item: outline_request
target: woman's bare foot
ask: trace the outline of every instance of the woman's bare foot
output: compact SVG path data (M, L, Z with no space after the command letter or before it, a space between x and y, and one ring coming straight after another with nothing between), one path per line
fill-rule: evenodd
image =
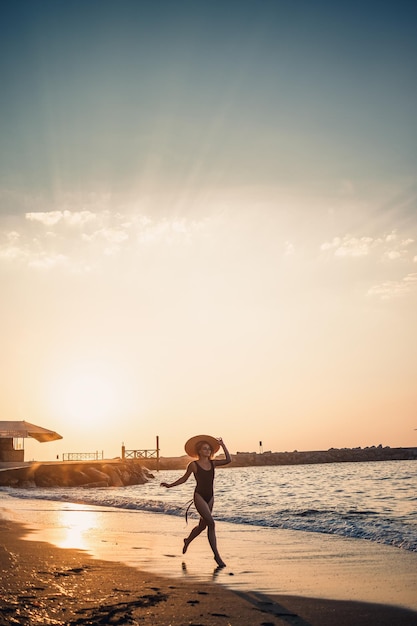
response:
M214 559L216 562L219 568L227 567L226 566L226 565L219 556L215 556Z
M184 539L184 545L182 551L183 554L185 554L188 548L189 542L188 544L187 539Z

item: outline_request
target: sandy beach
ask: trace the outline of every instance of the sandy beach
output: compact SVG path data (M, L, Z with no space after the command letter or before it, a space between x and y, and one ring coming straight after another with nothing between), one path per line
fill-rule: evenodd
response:
M302 626L358 626L381 625L414 626L417 622L417 612L389 604L326 599L283 594L267 594L238 587L234 589L218 582L214 576L212 582L188 574L183 564L183 578L165 577L151 571L129 566L117 560L117 549L112 560L94 558L85 550L62 548L37 538L28 526L6 517L0 518L0 562L1 580L0 625L20 624L31 625L40 624L63 625L101 624L163 626L275 626L287 625ZM194 559L202 558L207 561L205 546L202 542L203 557L198 552ZM221 581L231 574L226 567L221 573ZM385 597L390 598L391 591L389 578ZM373 580L373 586L384 586L384 581Z

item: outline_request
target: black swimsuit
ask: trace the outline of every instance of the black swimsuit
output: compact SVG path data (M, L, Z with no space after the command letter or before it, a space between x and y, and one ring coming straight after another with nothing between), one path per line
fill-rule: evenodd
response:
M214 466L213 461L210 459L211 467L208 471L203 468L195 461L197 468L197 473L196 471L195 476L197 483L195 489L195 493L198 493L208 504L213 497Z

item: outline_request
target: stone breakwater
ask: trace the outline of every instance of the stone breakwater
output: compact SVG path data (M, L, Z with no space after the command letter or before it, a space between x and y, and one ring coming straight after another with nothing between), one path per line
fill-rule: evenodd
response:
M4 469L0 471L0 486L8 486L20 488L49 487L81 487L86 488L109 487L121 487L131 485L143 484L154 477L146 467L135 461L123 462L117 461L90 462L92 461L76 462L33 463L23 467Z
M403 448L392 448L388 446L384 447L380 445L362 448L341 448L343 449L332 448L328 450L318 451L266 452L260 454L253 452L239 452L232 457L232 462L231 466L240 467L244 466L285 465L310 464L354 462L388 461L399 460L417 460L417 447Z

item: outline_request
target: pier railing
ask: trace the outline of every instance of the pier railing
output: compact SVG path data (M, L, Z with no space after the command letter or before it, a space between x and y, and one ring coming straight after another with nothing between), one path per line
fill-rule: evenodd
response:
M159 450L155 449L145 449L143 450L124 450L124 457L122 458L129 459L139 459L154 458L158 458L159 454Z
M103 460L104 456L103 451L99 452L97 451L95 452L89 452L67 453L63 453L63 461L71 461L92 460Z
M151 460L151 465L159 471L160 450L159 443L159 438L157 435L156 440L156 449L135 449L127 450L124 444L122 446L122 460L142 460L144 459Z

